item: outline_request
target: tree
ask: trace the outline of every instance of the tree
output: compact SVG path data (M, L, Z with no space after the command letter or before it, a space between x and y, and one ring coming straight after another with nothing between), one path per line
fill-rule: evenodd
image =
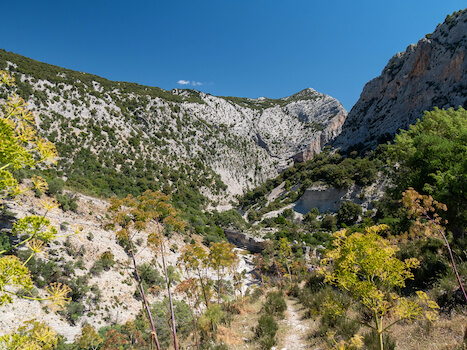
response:
M389 228L385 225L367 227L364 232L356 232L349 235L346 229L334 233L333 249L328 251L322 262L325 267L325 281L335 285L349 292L351 298L371 312L371 321L358 321L363 325L377 332L379 336L379 349L384 350L383 335L393 325L403 320L426 319L431 321L436 318L435 310L439 306L423 292L417 291L418 299L412 300L400 296L395 292L395 288L401 288L405 286L405 281L413 276L411 269L419 266L419 261L413 258L402 261L396 258L397 247L377 234ZM346 317L345 312L337 303L330 306L332 311L341 316ZM389 315L394 315L389 323Z
M209 266L215 270L217 274L218 283L217 284L218 300L218 304L220 302L221 288L221 280L224 274L225 268L231 268L238 259L236 254L233 249L235 246L232 244L224 241L211 245L209 256L208 255Z
M135 233L146 233L147 245L156 252L160 251L163 253L163 241L160 228L160 225L170 226L177 230L182 230L184 227L184 223L178 219L179 212L173 208L169 202L171 198L159 191L152 191L148 190L141 195L136 197L129 195L123 199L111 198L111 204L108 210L113 214L113 222L110 226L117 228L116 234L117 238L126 242L132 261L139 292L143 300L144 305L149 321L151 329L151 343L154 341L158 350L160 350L160 346L157 336L155 324L146 297L143 286L142 280L139 274L136 262L133 239ZM175 321L172 302L170 303L171 309L172 327L174 339L174 345L177 350L177 341L175 327ZM169 289L169 284L164 254L162 254L167 286Z
M349 201L346 201L342 202L338 210L337 216L337 220L340 224L344 224L349 226L355 224L358 220L360 215L362 214L362 210L361 206L353 202Z
M289 278L290 284L291 287L292 285L292 278L290 269L289 264L289 259L290 259L292 255L292 251L289 243L287 239L283 237L284 238L280 238L278 250L278 253L281 260L285 263L287 270Z
M426 112L422 120L418 120L416 124L411 126L408 131L403 131L396 136L393 144L387 146L386 156L395 163L394 182L395 187L392 193L400 199L400 193L410 187L422 194L431 195L436 200L446 204L449 209L442 216L449 220L448 227L457 237L463 235L467 224L467 159L465 155L467 151L467 111L461 107L457 110L452 109L442 110L436 108L430 112Z
M208 255L205 249L199 244L194 243L184 246L183 252L178 261L184 265L186 271L189 272L191 271L195 273L201 286L201 290L203 294L204 300L206 307L209 307L210 295L210 291L207 274L207 270L209 263L208 259Z
M35 127L35 117L26 107L26 102L15 94L10 93L6 102L0 105L0 208L2 211L5 198L10 197L15 197L34 188L42 192L48 188L44 179L37 177L32 178L33 187L22 187L13 176L12 171L27 167L35 167L42 163L46 165L55 161L58 155L53 144L45 139L38 136ZM47 244L55 239L57 231L45 216L51 210L57 208L57 204L52 200L45 199L40 203L45 211L44 215L30 215L19 220L14 224L12 232L21 237L21 241L13 247L9 247L0 251L0 305L13 302L12 295L19 295L15 292L19 289L31 290L33 286L30 274L26 265L33 255L43 253ZM58 283L54 283L47 288L49 296L42 298L36 298L26 295L21 296L25 298L39 300L51 300L61 307L70 300L66 295L71 291L68 287ZM16 256L8 254L14 249L26 245L30 250L30 256L25 262L21 262ZM0 70L0 87L14 87L14 79L6 72Z
M53 331L50 327L43 323L33 320L24 322L26 323L19 327L15 333L8 335L0 336L0 349L13 349L36 350L50 350L55 349L58 341L57 333Z
M89 325L90 324L85 324L82 328L81 333L80 335L76 337L75 342L79 349L89 349L94 350L98 349L98 347L103 341L103 340L99 335L93 326Z

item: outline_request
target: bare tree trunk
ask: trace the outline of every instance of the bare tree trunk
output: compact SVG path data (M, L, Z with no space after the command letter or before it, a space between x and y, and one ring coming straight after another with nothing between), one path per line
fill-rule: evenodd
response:
M196 319L193 312L191 307L189 307L190 313L192 317L194 327L195 335L195 340L197 348L199 350L199 346L198 333L197 328Z
M176 332L176 327L175 320L173 303L172 298L170 287L170 283L166 267L165 259L164 244L162 234L161 236L161 242L160 247L161 249L163 266L168 294L171 313L172 326L172 330L174 342L174 350L178 350L178 344ZM159 232L160 234L160 229Z
M151 345L153 339L155 343L158 350L161 350L158 340L154 322L144 291L141 279L138 271L134 253L133 246L132 242L129 236L128 231L126 231L126 237L129 244L130 250L131 255L133 263L138 286L142 299L143 297L144 306L146 310L149 320L151 328Z
M221 292L220 281L221 283L220 278L220 268L218 268L217 271L218 287L218 304L220 304L220 294Z
M201 273L199 269L199 267L197 270L199 279L202 287L204 299L205 299L205 303L206 307L209 307L209 303L207 298L205 285L202 278Z
M427 219L432 223L435 228L442 236L444 240L450 256L454 272L455 272L460 288L467 303L467 296L457 269L453 255L450 245L447 239L447 238L443 232L437 225L430 215L428 215L427 211L416 202L415 203L422 212Z

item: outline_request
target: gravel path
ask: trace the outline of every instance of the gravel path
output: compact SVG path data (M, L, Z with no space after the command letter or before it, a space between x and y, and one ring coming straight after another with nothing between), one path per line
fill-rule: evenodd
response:
M283 324L287 328L287 332L284 338L279 345L277 349L286 350L294 350L309 349L307 338L309 331L309 320L303 319L303 314L305 310L301 304L295 299L286 299L287 305L286 317Z

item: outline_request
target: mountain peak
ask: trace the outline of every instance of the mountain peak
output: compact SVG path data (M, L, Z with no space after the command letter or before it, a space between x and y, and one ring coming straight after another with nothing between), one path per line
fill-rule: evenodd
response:
M324 94L318 92L314 89L309 87L300 91L299 92L287 97L281 99L284 100L306 100L315 98L319 96L324 96Z

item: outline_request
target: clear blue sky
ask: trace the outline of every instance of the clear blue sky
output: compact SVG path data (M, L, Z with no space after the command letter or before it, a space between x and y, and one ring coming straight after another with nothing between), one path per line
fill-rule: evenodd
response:
M389 59L395 54L434 30L439 22L443 22L447 14L466 7L465 1L403 0L382 1L368 0L319 1L315 0L200 0L159 1L117 0L45 1L15 0L2 3L2 34L0 48L55 65L99 75L111 80L128 81L167 89L189 87L219 96L260 97L278 98L288 96L308 87L335 97L349 110L357 100L365 83L380 74Z

